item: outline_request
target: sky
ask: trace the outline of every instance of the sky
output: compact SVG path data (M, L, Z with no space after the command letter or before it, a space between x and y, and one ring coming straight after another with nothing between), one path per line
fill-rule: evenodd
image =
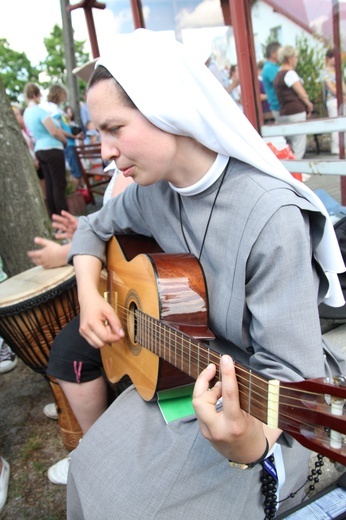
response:
M49 36L55 24L62 26L60 0L0 0L1 9L0 24L0 39L6 38L11 49L20 52L25 52L31 63L35 66L46 57L46 50L43 41L43 39ZM83 10L76 10L72 16L72 22L74 26L75 35L75 39L80 40L86 40L88 36L86 22ZM86 46L88 52L90 48Z
M166 30L169 37L174 37L173 24L174 18L179 25L184 42L205 60L212 48L216 37L225 34L225 30L220 5L220 0L142 0L147 28L154 30ZM55 24L62 25L60 0L0 0L1 11L0 22L0 38L6 38L11 49L20 52L25 52L32 65L36 66L46 58L46 50L44 46L43 39L49 36ZM130 0L102 0L106 2L107 9L93 9L93 15L101 54L112 43L112 39L116 34L133 31L133 20ZM83 9L78 9L71 12L75 40L86 40L84 49L92 56L88 38L87 26ZM304 0L306 5L314 5L325 4L332 5L332 0ZM338 0L345 5L346 0ZM196 29L202 25L205 29ZM195 28L188 31L186 27ZM78 0L70 0L71 4ZM179 39L179 34L174 35Z
M25 52L31 63L35 66L46 57L46 50L44 46L43 39L49 36L55 24L62 25L60 0L0 0L1 11L0 22L0 39L6 38L11 49L20 52ZM172 32L172 20L178 15L174 10L178 4L179 12L178 16L181 27L199 25L202 21L204 26L211 26L204 32L203 43L198 35L199 31L193 31L190 35L186 34L186 40L200 52L207 55L211 45L211 41L220 30L225 31L224 27L220 28L223 24L219 0L146 0L144 9L147 22L147 28L155 30L162 29ZM130 5L130 0L107 0L107 9L93 9L93 14L100 52L112 41L112 35L123 32L129 32L133 30L133 20ZM92 56L88 40L88 34L84 11L76 8L71 14L75 40L87 40L85 50ZM155 4L155 9L150 8Z

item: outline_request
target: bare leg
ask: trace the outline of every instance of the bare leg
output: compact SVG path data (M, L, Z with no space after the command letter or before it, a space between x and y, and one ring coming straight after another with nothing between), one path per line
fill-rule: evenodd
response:
M66 396L84 435L85 435L88 430L106 409L108 404L107 399L107 385L105 380L102 376L89 382L79 383L73 383L61 380L58 381L63 391Z

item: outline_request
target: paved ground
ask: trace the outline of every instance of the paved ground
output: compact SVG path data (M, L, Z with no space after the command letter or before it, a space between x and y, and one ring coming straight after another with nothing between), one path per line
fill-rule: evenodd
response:
M48 482L47 473L49 466L67 455L67 451L62 442L57 422L47 419L43 414L42 409L45 404L52 401L52 396L50 388L42 376L36 374L20 361L18 367L11 373L0 375L0 453L10 462L12 472L10 482L8 501L1 516L1 520L62 520L66 519L65 508L66 492L65 487L56 486ZM341 201L340 176L313 176L306 182L312 189L323 188L337 200ZM336 480L340 474L329 461L325 466L321 483L317 486L318 490ZM344 348L346 343L346 329L338 338ZM88 212L94 211L102 203L98 200L96 207L88 206Z

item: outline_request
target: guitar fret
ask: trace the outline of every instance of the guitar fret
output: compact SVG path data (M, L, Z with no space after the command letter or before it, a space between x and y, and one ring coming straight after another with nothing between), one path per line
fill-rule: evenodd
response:
M140 314L139 313L137 309L134 314L135 328L137 332L137 334L135 338L135 342L140 343L138 344L142 345L141 338L141 330L142 322Z
M164 331L164 335L163 350L163 354L162 356L165 360L166 356L166 351L168 347L167 344L167 330L165 326Z
M157 350L159 357L162 357L162 348L163 338L162 340L163 334L163 327L159 326L158 328L158 332L157 336L158 346Z
M175 330L174 339L174 366L177 366L177 333Z
M184 368L184 342L182 342L181 352L181 356L180 367L183 372Z
M151 330L151 336L153 339L153 347L152 349L157 355L159 350L160 344L160 329L159 327L155 329L152 325L153 325L153 319L151 316L150 320Z
M197 372L199 373L201 372L200 365L200 351L198 348L197 355Z
M148 316L146 322L146 331L147 339L146 343L148 346L149 350L154 351L155 349L155 337L153 337L150 333L150 328L151 318L152 317Z
M147 341L147 319L149 318L145 317L143 321L143 334L144 344L146 348L148 344Z
M144 321L142 313L140 313L140 323L141 339L140 344L144 346L145 346L144 337Z
M171 362L171 358L173 345L173 336L174 338L173 332L174 331L170 330L169 339L169 347L168 354L166 356L166 361L167 359L169 363Z
M189 338L189 342L188 357L189 355L188 360L188 374L191 375L191 350L192 352L191 338Z
M150 321L150 317L147 317L146 322L145 320L146 325L145 330L145 336L146 344L151 351L152 349L152 345L150 341L149 340L150 336L149 327Z

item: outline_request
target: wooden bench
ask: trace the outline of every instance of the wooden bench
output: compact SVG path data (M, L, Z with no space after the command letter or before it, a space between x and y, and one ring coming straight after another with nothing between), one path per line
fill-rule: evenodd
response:
M90 202L95 205L95 201L94 194L103 195L107 184L108 184L112 176L112 172L104 172L104 167L101 155L101 143L92 144L76 146L76 153L86 187L90 198Z

